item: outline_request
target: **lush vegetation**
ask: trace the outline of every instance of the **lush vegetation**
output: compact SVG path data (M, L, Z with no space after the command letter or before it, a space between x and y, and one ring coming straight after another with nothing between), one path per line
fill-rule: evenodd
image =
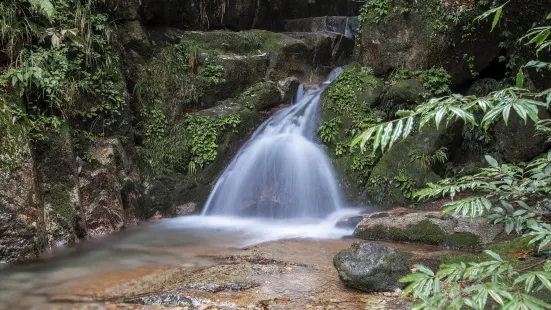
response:
M469 263L461 262L440 266L438 273L418 264L414 273L401 280L409 285L405 291L405 295L411 295L416 303L412 309L451 309L499 307L505 309L551 309L550 305L540 297L551 292L551 258L548 253L551 248L551 226L548 215L551 202L551 152L528 163L512 164L501 164L491 156L486 156L489 166L476 174L459 178L446 179L412 194L412 198L419 200L448 197L453 200L444 205L444 213L475 217L485 217L496 224L504 224L507 233L515 232L534 248L520 249L522 253L540 257L534 264L521 266L515 264L493 251L487 250L487 260ZM549 119L540 120L539 109L549 109L551 102L551 89L536 91L525 88L525 71L527 67L534 67L540 70L551 69L550 64L540 60L529 62L518 71L515 85L480 97L455 94L431 99L411 110L397 111L397 118L368 128L351 143L365 149L370 148L372 153L385 152L410 135L416 127L419 131L433 123L437 128L446 127L460 120L471 126L486 131L501 120L506 124L514 116L523 120L527 126L537 124L539 133L548 135L551 131ZM551 46L551 26L535 27L519 40L525 44L535 47L538 55L549 54ZM445 150L435 154L410 154L415 158L429 165L433 161L445 160ZM492 28L496 27L500 20L504 6L499 6L480 16L480 20L492 16ZM469 195L457 195L465 192ZM551 13L547 18L551 21Z
M100 7L105 3L100 0L69 0L65 1L43 0L24 1L18 0L7 0L0 3L0 44L3 48L0 52L0 87L3 93L15 93L24 100L9 100L6 107L14 117L12 122L20 124L33 140L43 140L46 132L55 132L65 123L71 123L79 137L84 139L103 135L115 131L125 123L118 122L124 102L118 57L112 42L114 31L114 25L107 14L101 13Z

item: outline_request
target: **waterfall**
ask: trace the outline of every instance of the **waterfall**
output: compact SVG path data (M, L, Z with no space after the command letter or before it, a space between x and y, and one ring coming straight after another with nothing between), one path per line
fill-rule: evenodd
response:
M344 35L348 38L353 39L354 35L353 36L353 32L350 26L349 19L348 17L346 20L345 31Z
M276 113L262 124L237 154L218 180L204 208L203 215L213 215L270 218L275 219L304 218L323 218L340 208L342 204L341 192L337 184L334 170L322 147L314 141L318 124L317 120L320 108L320 99L323 89L343 71L337 68L330 75L327 81L313 88L306 90L301 86L297 92L296 103Z

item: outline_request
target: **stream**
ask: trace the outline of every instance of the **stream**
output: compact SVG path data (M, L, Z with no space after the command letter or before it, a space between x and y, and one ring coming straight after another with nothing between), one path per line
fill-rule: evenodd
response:
M362 309L407 308L407 303L398 297L399 293L367 294L345 287L340 281L332 262L333 256L357 240L342 237L351 236L353 229L338 228L336 224L341 219L367 210L345 207L332 164L316 139L316 129L319 125L319 103L323 90L342 70L337 68L324 83L307 90L299 88L295 104L278 112L263 123L238 153L218 180L207 202L202 215L174 218L129 229L118 234L82 242L75 247L57 250L35 262L7 267L0 271L0 309L155 309L162 306L186 309ZM397 247L421 256L443 250L424 246L397 245Z

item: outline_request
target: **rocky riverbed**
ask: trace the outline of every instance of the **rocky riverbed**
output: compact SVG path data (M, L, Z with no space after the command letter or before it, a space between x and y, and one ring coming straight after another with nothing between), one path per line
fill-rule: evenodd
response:
M292 239L267 242L245 247L238 247L240 237L235 234L222 234L215 232L192 233L170 231L173 235L149 227L99 241L95 244L84 244L71 251L43 261L6 270L2 276L0 300L0 309L99 309L388 309L407 309L409 302L400 296L400 291L380 293L366 293L347 287L340 281L332 262L335 254L356 242L367 242L356 239L325 240L305 239ZM391 244L398 249L412 254L410 262L432 260L435 256L449 252L435 247L400 244Z

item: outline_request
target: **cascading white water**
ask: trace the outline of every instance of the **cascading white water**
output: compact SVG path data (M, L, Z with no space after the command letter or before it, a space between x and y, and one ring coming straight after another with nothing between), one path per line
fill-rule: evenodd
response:
M336 182L334 170L322 147L314 142L320 98L325 86L335 79L342 70L337 69L332 72L327 81L312 89L306 90L301 86L297 94L297 102L289 107L280 111L263 123L239 152L218 180L204 208L203 215L258 217L277 219L287 218L323 218L340 208L342 204L341 192Z
M345 37L352 39L354 36L351 27L350 28L349 18L347 18L346 21L345 30L345 34L344 32Z

